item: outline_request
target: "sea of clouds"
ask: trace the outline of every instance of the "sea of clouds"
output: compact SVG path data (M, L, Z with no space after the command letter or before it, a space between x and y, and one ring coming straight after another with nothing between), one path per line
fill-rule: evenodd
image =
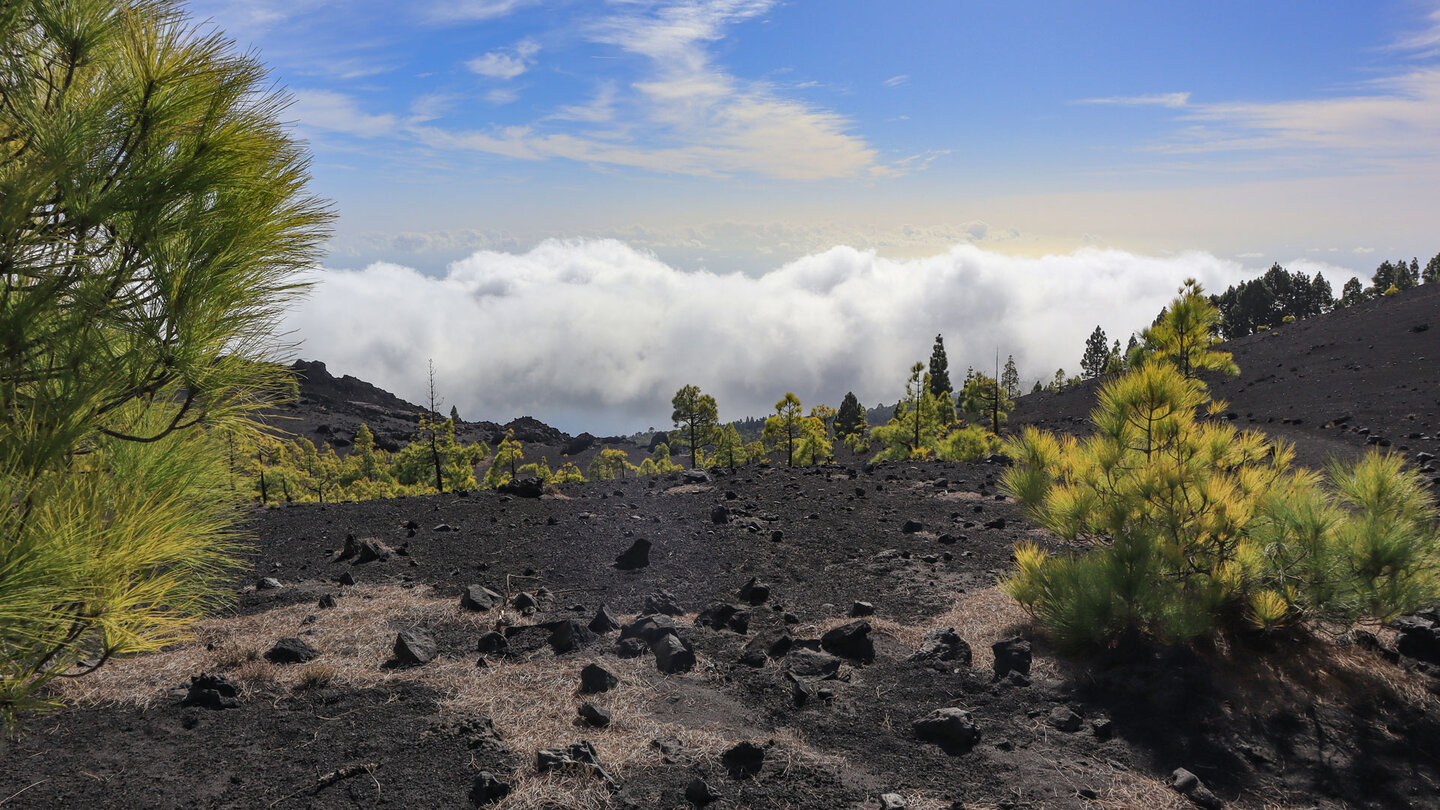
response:
M867 406L900 398L911 363L928 360L935 334L943 334L955 385L970 365L986 370L1013 354L1027 390L1036 378L1048 380L1060 366L1076 374L1086 338L1098 324L1120 341L1147 325L1189 276L1215 291L1264 271L1200 251L1152 257L1108 248L1037 257L1007 256L965 244L923 259L892 259L844 246L800 258L758 276L679 269L615 239L548 240L523 253L482 250L450 265L440 278L392 263L376 263L359 270L323 269L312 274L313 290L289 312L286 323L299 358L324 360L333 373L356 375L417 404L425 399L427 360L434 360L438 393L466 419L500 421L527 414L571 432L626 433L652 426L669 428L670 398L679 387L693 383L717 398L723 420L766 414L786 391L794 391L805 404L836 404L850 390ZM1289 269L1324 270L1338 290L1348 272L1292 263Z

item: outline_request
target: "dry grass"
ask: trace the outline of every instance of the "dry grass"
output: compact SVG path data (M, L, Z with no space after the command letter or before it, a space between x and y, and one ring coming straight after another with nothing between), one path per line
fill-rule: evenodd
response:
M648 656L624 661L607 656L603 664L622 680L617 689L598 695L577 695L580 669L592 659L585 656L553 657L546 651L529 660L492 659L488 668L476 668L474 657L440 658L417 669L385 669L397 627L458 627L478 634L492 628L498 614L462 612L454 598L438 598L419 588L357 586L348 588L335 609L321 610L309 605L290 606L257 614L204 621L196 628L196 639L160 652L116 661L92 675L65 684L65 697L78 703L149 705L166 699L193 674L216 671L236 681L248 697L261 689L315 689L325 685L359 689L410 680L438 690L442 714L457 718L486 717L525 763L513 777L513 793L497 806L498 810L608 807L608 791L592 774L536 773L531 755L537 748L562 747L584 738L592 743L607 770L618 777L628 768L654 764L653 738L675 737L694 761L715 764L723 750L749 736L741 730L715 726L693 727L679 721L658 719L653 711L669 697ZM304 640L322 650L322 657L304 666L273 665L262 655L278 638L302 634ZM779 743L776 753L788 764L842 765L841 760L821 755L793 733L767 733ZM615 720L605 730L582 727L575 711L586 700L611 712Z

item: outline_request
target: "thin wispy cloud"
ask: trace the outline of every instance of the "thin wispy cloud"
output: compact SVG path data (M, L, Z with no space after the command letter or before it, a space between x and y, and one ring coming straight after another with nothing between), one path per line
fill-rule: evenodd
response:
M1182 108L1187 106L1191 93L1187 92L1174 92L1169 93L1133 96L1118 96L1082 99L1074 102L1078 104L1126 106L1150 106L1170 108Z
M906 84L910 81L910 76L907 74L901 74L882 81L886 87L897 87Z
M493 20L507 16L525 7L536 4L539 0L440 0L431 5L428 10L429 19L436 22L475 21Z
M1440 55L1440 4L1438 4L1424 17L1424 25L1420 30L1403 35L1390 46L1394 50L1413 52L1420 56L1435 56Z
M293 92L294 101L289 111L302 127L310 127L344 133L363 138L374 138L393 134L397 131L398 121L394 115L388 114L371 115L362 111L354 99L348 95L328 90L303 89Z

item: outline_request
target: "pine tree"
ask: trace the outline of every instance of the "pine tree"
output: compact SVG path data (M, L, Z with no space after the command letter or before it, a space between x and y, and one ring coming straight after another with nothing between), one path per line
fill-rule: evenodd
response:
M1007 419L1008 413L1014 406L1014 402L1008 396L1003 387L987 375L976 372L962 394L962 407L968 420L980 424L989 424L992 432L997 434Z
M523 447L521 443L514 438L514 431L510 430L497 448L495 458L483 481L483 486L488 489L493 489L514 479L517 474L520 463L524 460Z
M858 401L853 392L847 392L840 405L835 420L835 432L838 437L845 438L863 433L867 426L865 410Z
M930 359L928 371L930 393L937 398L943 393L947 394L953 390L948 373L948 362L942 336L937 334Z
M1109 360L1109 353L1107 336L1098 324L1087 340L1085 349L1081 361L1082 375L1087 379L1096 379L1104 373Z
M1195 279L1187 279L1179 292L1179 297L1163 312L1157 324L1144 332L1147 342L1155 345L1155 357L1169 359L1185 378L1194 378L1200 371L1209 370L1233 376L1238 373L1229 353L1216 351L1212 348L1220 342L1219 330L1221 318L1219 311L1204 295L1203 288Z
M1001 384L1007 396L1012 399L1019 397L1022 393L1020 377L1013 356L1009 355L1006 362L1000 378Z
M716 428L718 416L717 403L713 396L703 394L697 386L687 385L676 392L672 400L672 423L678 427L683 427L686 442L690 451L690 467L695 468L700 447L712 442L712 434Z
M1423 282L1427 284L1440 281L1440 252L1426 264L1422 274Z
M458 428L464 421L460 418L457 407L452 405L449 416L450 421Z
M739 465L746 462L744 446L737 428L732 424L728 424L718 429L715 434L715 452L714 459L715 463L723 465L732 471Z
M1337 308L1351 307L1365 300L1367 296L1359 278L1352 277L1343 285L1341 297L1337 303Z
M1044 389L1040 381L1036 380L1034 384L1030 393L1032 394L1037 394L1042 393Z
M763 438L766 445L777 450L784 448L787 460L787 466L794 466L795 451L801 436L803 415L801 402L795 394L788 392L775 405L776 415L768 418L765 423Z
M0 727L8 727L21 711L52 704L51 680L93 671L116 656L158 649L183 638L198 615L224 597L244 519L226 482L225 435L247 440L260 430L253 415L284 395L290 376L276 360L276 323L305 285L298 275L321 257L329 215L307 190L306 154L283 121L286 101L256 59L237 52L222 32L190 22L178 1L68 0L0 3L0 281L0 606Z

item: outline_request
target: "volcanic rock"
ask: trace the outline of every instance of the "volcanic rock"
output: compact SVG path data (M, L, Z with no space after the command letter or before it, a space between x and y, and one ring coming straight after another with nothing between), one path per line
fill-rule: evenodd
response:
M688 784L684 794L687 801L696 806L703 807L718 800L723 797L704 780L699 777L693 777Z
M930 664L947 664L951 663L964 667L969 667L972 660L972 651L968 643L962 639L954 628L935 628L926 634L920 648L910 656L910 660Z
M504 599L502 595L481 585L473 584L465 588L462 594L460 602L463 609L474 611L487 611L503 603Z
M595 633L602 634L612 632L619 629L620 625L609 613L604 605L600 605L595 616L588 625L588 629Z
M239 708L238 691L234 684L222 676L203 674L198 676L192 676L188 692L180 705L188 707L196 707L217 710Z
M415 628L400 631L396 636L393 646L393 651L396 661L405 666L418 666L427 663L435 658L438 653L438 644L426 631Z
M294 637L289 637L278 640L273 647L264 654L265 659L276 664L290 664L303 663L313 660L321 654L319 650L301 639Z
M686 643L674 634L667 634L650 644L651 649L656 658L657 669L666 674L677 674L690 671L694 668L696 661L696 656Z
M869 636L871 625L862 619L835 628L824 634L821 639L822 648L835 655L868 663L874 661L874 645Z
M761 605L768 600L771 594L771 589L769 585L762 582L757 578L752 578L739 589L738 596L753 606Z
M510 793L511 787L509 783L501 781L488 771L483 771L475 777L469 796L472 805L478 807L496 802L506 797Z
M1012 671L1025 675L1029 675L1032 659L1031 644L1020 637L1016 637L995 642L992 646L994 657L994 671L996 681L1004 677Z
M1172 788L1189 799L1193 804L1206 810L1219 810L1225 805L1214 793L1210 791L1196 775L1184 768L1177 768L1172 775L1170 783Z
M928 716L914 722L913 727L915 733L920 739L940 744L952 753L962 753L973 747L980 739L981 733L970 712L958 708L950 707L935 710Z
M544 483L537 477L529 476L515 478L496 487L496 491L502 494L526 498L538 498L544 493Z
M589 663L581 670L580 681L581 681L580 690L582 694L594 694L606 692L616 687L619 682L619 677L597 664Z
M611 712L587 702L581 705L577 711L578 715L587 725L598 728L608 727L612 720Z
M685 612L674 595L667 590L659 590L645 597L643 614L660 614L670 616L680 616Z
M649 555L652 545L650 541L640 537L625 551L616 557L615 567L621 570L636 570L646 567L650 564Z
M749 778L758 774L763 767L766 753L764 748L748 741L744 741L737 744L724 752L721 759L726 768L733 777L739 779Z

